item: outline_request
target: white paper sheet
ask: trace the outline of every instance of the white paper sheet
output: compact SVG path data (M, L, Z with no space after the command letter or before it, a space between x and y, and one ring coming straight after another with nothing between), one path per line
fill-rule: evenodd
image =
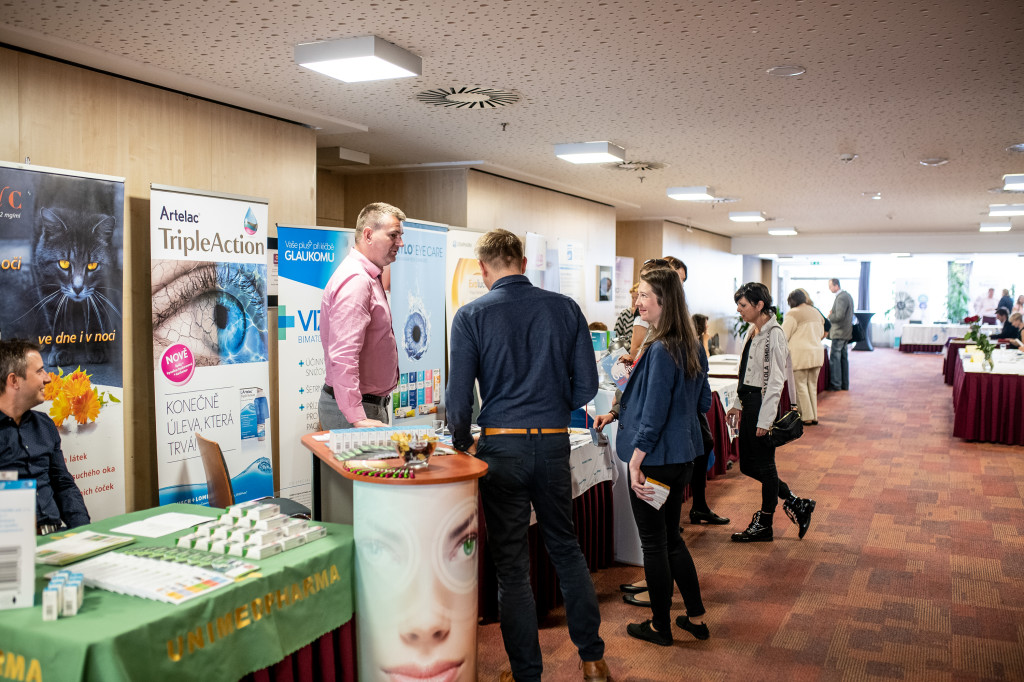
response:
M112 532L144 537L156 538L193 527L201 523L212 520L211 517L177 512L169 512L111 529Z

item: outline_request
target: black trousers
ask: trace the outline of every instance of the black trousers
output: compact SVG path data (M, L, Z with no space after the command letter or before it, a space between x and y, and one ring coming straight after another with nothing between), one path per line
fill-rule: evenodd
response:
M775 461L775 447L767 435L759 437L756 434L758 416L762 402L760 391L740 396L742 409L739 431L740 470L743 474L762 483L762 496L761 511L769 514L774 513L779 499L786 499L790 497L791 491L788 485L778 477Z
M678 587L689 617L697 617L705 614L697 572L693 561L680 533L679 525L684 487L690 482L693 462L653 466L641 466L641 471L647 476L669 487L670 492L663 506L657 510L630 490L630 501L642 546L645 575L651 602L653 627L662 632L671 631L670 611L674 584Z

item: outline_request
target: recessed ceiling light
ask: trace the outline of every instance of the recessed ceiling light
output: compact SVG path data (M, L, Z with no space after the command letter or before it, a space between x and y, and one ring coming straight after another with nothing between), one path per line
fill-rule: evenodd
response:
M294 47L294 59L300 65L328 76L348 83L417 76L423 71L421 58L376 36L359 37L300 44Z
M735 211L733 212L729 212L728 216L731 221L738 222L762 222L766 220L764 213L760 211Z
M920 165L931 167L937 167L942 166L948 163L950 159L943 157L933 157L929 158L926 158L919 160Z
M1003 190L1010 191L1015 191L1024 190L1024 174L1008 174L1003 176Z
M762 254L758 254L758 257L762 259L769 260L773 260L778 258L777 254L768 253L764 253Z
M891 255L895 257L902 258L907 258L911 256L911 254L906 252L895 252L891 254Z
M558 144L554 145L556 156L564 160L577 164L616 162L621 162L625 160L625 149L606 141L596 141L594 142L572 143Z
M881 200L882 197L881 192L862 192L861 195L862 197L874 200Z
M666 191L667 196L676 200L685 201L714 201L715 199L712 188L707 186L694 186L690 187L669 187Z
M768 230L768 234L774 236L794 236L798 234L797 230L792 227L780 227Z
M989 211L988 215L991 217L1024 215L1024 204L995 204L989 206Z
M1010 231L1012 227L1011 221L984 221L980 223L979 231L984 232L1003 232Z
M804 74L807 70L803 67L798 65L782 65L772 67L766 70L766 73L773 76L784 77L791 77Z
M1012 144L1006 147L1005 150L1009 152L1024 153L1024 142Z

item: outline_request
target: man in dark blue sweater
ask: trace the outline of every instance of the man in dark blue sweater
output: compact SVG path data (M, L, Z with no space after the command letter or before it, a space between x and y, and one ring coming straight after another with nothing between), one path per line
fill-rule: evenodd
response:
M89 523L90 519L81 493L65 464L59 433L52 419L47 414L30 409L44 402L45 387L51 380L45 369L38 346L26 341L13 339L0 342L0 471L14 471L20 479L35 479L37 484L36 518L38 534L44 535L64 527L72 528Z
M583 661L583 679L595 682L608 679L603 642L599 635L600 615L592 580L573 528L568 428L571 411L586 404L597 393L598 379L589 328L578 305L568 297L534 287L523 274L526 262L519 237L505 230L493 230L479 239L476 250L487 294L459 309L452 322L449 377L446 396L448 421L455 448L474 453L489 466L480 484L489 542L498 575L502 635L512 670L501 675L501 681L540 681L542 670L535 605L531 588L528 538L531 504L562 587L570 636ZM481 409L477 422L483 431L477 445L470 433L474 382L479 384Z

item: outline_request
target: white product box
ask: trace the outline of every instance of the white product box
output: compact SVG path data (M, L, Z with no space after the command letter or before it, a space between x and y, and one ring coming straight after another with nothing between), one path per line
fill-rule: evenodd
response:
M0 588L0 609L26 608L34 606L36 531L36 481L32 479L20 480L0 480L0 515L3 519L0 529L0 565L4 566L6 575L10 576Z

